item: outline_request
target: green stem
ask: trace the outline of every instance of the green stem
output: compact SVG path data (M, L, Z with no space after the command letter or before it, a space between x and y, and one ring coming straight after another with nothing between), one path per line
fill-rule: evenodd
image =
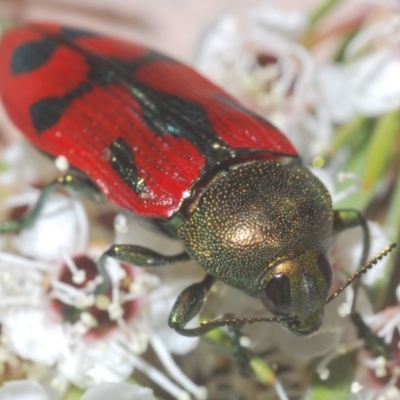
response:
M340 3L343 1L341 0L327 0L323 2L322 3L322 4L313 11L310 16L310 30L313 30L322 18L326 15L335 7Z
M396 110L380 117L377 122L373 130L372 135L369 141L362 184L364 190L369 190L374 186L382 175L392 154L393 144L397 135L399 134L400 124L400 112Z

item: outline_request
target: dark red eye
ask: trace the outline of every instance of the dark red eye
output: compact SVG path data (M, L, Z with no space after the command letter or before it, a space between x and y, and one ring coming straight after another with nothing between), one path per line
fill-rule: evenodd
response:
M273 313L277 315L289 315L290 309L290 285L289 278L285 275L277 275L270 280L266 286L265 290L261 293L261 299L265 306Z
M328 288L328 290L330 289L333 281L333 270L331 265L329 261L325 255L321 253L320 255L319 253L317 260L317 264L327 284Z

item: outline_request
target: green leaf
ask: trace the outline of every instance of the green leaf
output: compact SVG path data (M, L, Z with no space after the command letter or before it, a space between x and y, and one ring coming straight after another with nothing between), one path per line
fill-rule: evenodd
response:
M367 141L368 137L367 133L371 128L373 121L370 119L363 116L357 116L347 123L339 127L336 132L333 139L331 147L333 154L345 146L349 146L353 149L357 149L363 146L363 144Z

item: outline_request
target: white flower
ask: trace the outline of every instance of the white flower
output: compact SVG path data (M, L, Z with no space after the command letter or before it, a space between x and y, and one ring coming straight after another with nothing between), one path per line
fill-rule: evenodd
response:
M326 106L334 123L343 123L358 115L373 116L378 116L396 109L400 108L400 82L398 78L400 73L400 57L390 49L382 49L366 55L347 65L327 65L319 69L318 74L319 86Z
M153 395L152 390L135 385L130 384L122 382L121 383L107 384L97 385L92 387L88 389L82 397L81 400L108 400L114 398L120 400L155 400L155 397Z
M377 116L400 108L400 82L398 78L400 73L400 54L398 50L400 42L400 25L398 14L391 12L390 4L377 4L375 8L377 21L362 28L350 42L344 55L344 59L341 64L327 64L317 69L317 77L322 99L330 116L335 123L343 123L358 115Z
M98 285L102 283L95 262L107 247L90 245L88 217L81 203L64 195L56 194L49 198L43 211L32 227L12 236L12 244L4 239L0 256L0 322L2 326L2 338L0 349L5 357L0 362L3 367L10 363L13 354L25 361L55 369L55 374L50 380L50 386L57 389L59 397L65 390L69 382L83 388L102 383L120 382L129 378L135 369L139 369L174 397L180 399L188 399L190 392L197 399L206 398L206 391L189 380L177 366L170 352L184 354L196 347L199 338L189 339L176 334L171 341L171 331L168 327L168 339L164 342L163 333L167 331L167 322L170 306L189 281L178 276L174 277L171 288L166 282L159 291L160 278L141 269L121 264L111 259L107 260L106 269L111 282L110 290L102 295L95 292ZM11 208L27 204L34 204L39 193L28 189L8 198L7 206ZM174 382L141 357L150 344ZM8 252L11 246L18 255Z
M81 400L108 400L114 398L120 400L155 400L155 397L150 389L122 382L120 383L116 383L96 385L88 389L81 398ZM0 400L52 400L41 385L35 381L19 380L4 383L0 390Z

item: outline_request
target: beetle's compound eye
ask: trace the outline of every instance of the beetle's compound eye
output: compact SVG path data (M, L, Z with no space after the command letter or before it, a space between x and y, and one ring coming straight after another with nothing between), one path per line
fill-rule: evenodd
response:
M321 253L320 255L319 253L317 260L317 264L327 284L328 290L330 289L333 281L333 269L330 263L325 255Z
M274 314L284 316L289 315L290 311L290 284L289 279L287 275L281 274L273 277L267 284L264 291L262 292L261 299L265 306Z

